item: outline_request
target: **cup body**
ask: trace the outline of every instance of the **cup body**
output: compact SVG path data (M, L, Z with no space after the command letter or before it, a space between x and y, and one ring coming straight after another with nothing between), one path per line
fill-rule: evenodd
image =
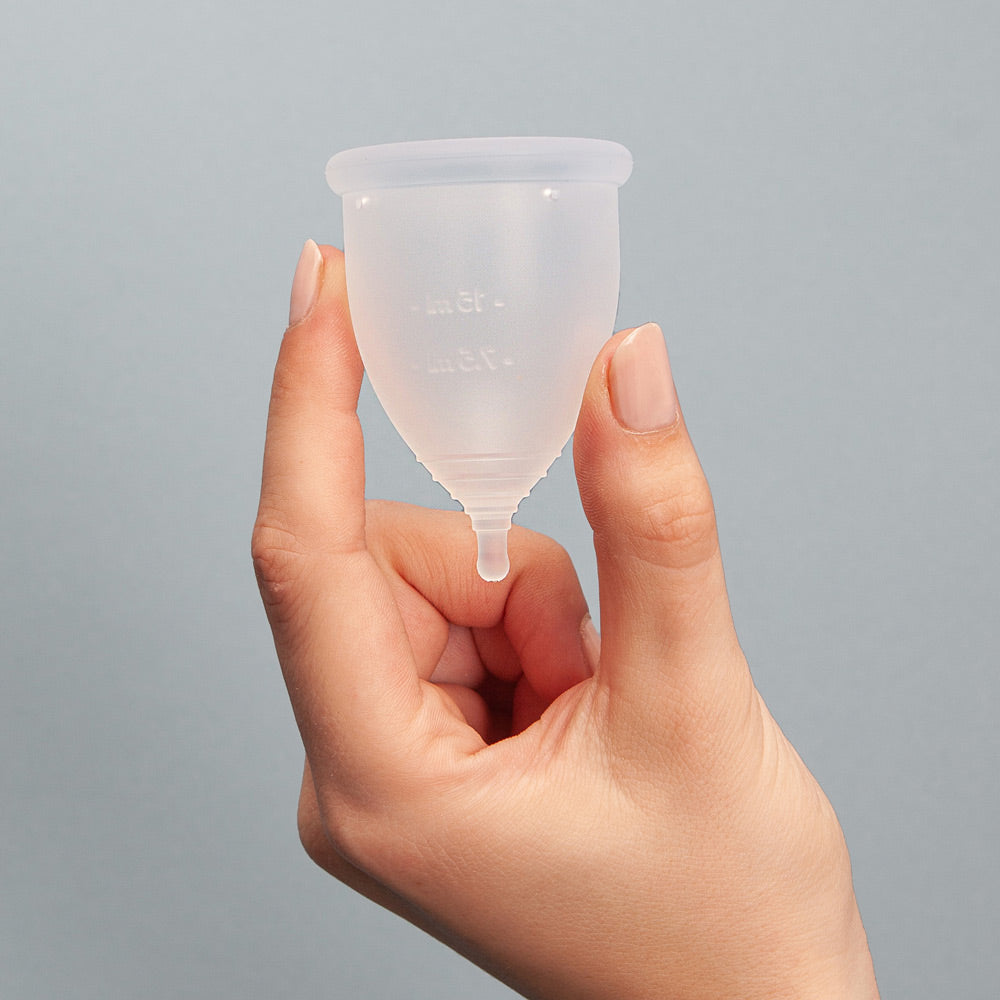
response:
M571 435L593 358L613 330L619 291L618 187L632 162L621 146L582 140L478 140L473 155L457 165L444 155L462 142L420 143L424 154L388 175L377 151L411 146L374 147L376 166L338 172L336 156L327 171L332 185L343 182L344 227L348 294L358 345L373 388L397 430L430 472L465 508L479 531L489 522L504 531L516 507L558 455ZM581 143L590 156L552 155L558 142ZM594 153L614 153L612 166L594 165Z

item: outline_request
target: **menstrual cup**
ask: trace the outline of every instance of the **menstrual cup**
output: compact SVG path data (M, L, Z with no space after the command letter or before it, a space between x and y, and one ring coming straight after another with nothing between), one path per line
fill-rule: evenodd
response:
M607 141L555 138L499 138L411 142L347 150L330 159L325 173L332 189L342 196L348 297L358 346L373 389L393 424L424 466L466 510L478 539L478 572L484 580L500 580L508 573L507 535L514 512L562 450L574 428L588 374L596 354L613 330L619 291L618 188L630 175L633 158L623 146Z

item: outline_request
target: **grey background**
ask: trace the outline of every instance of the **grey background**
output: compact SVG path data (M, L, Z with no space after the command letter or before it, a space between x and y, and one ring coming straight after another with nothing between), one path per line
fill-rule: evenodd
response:
M0 998L311 997L501 998L513 995L461 959L328 879L300 852L293 822L301 755L247 556L271 370L286 316L291 276L303 238L339 241L339 204L322 181L328 155L362 143L453 135L574 134L616 138L634 151L636 171L622 193L622 327L655 318L665 329L686 414L715 493L734 611L759 687L838 808L852 850L857 888L885 998L993 997L999 977L996 777L998 420L1000 6L992 2L526 3L149 4L39 2L6 16L0 38L0 272L3 360L0 364ZM521 506L520 522L553 534L569 548L595 605L593 557L567 457ZM370 493L446 507L450 502L418 467L366 392Z

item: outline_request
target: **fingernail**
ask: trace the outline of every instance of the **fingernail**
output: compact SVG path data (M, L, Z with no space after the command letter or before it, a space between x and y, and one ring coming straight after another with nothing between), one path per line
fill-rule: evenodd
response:
M647 432L666 428L677 420L678 406L665 342L660 327L652 322L637 328L622 341L611 360L609 378L612 407L618 419L626 428L638 432Z
M581 621L580 632L584 656L592 674L596 673L600 658L601 644L601 639L589 613Z
M322 264L322 257L318 245L310 238L303 247L294 275L290 299L289 326L293 326L303 320L311 310L316 299L319 285L318 280Z

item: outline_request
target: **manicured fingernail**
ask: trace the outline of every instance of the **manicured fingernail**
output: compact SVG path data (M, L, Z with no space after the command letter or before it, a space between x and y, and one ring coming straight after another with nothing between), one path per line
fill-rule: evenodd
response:
M580 632L584 656L592 674L596 672L600 658L601 644L601 638L589 614L581 621Z
M666 428L677 420L678 406L665 342L660 327L652 322L639 327L626 337L618 347L610 363L609 381L612 405L618 420L628 429L639 432L647 432Z
M311 310L316 299L319 286L318 280L322 264L322 257L318 245L309 238L303 247L294 275L290 299L289 326L293 326L303 320Z

